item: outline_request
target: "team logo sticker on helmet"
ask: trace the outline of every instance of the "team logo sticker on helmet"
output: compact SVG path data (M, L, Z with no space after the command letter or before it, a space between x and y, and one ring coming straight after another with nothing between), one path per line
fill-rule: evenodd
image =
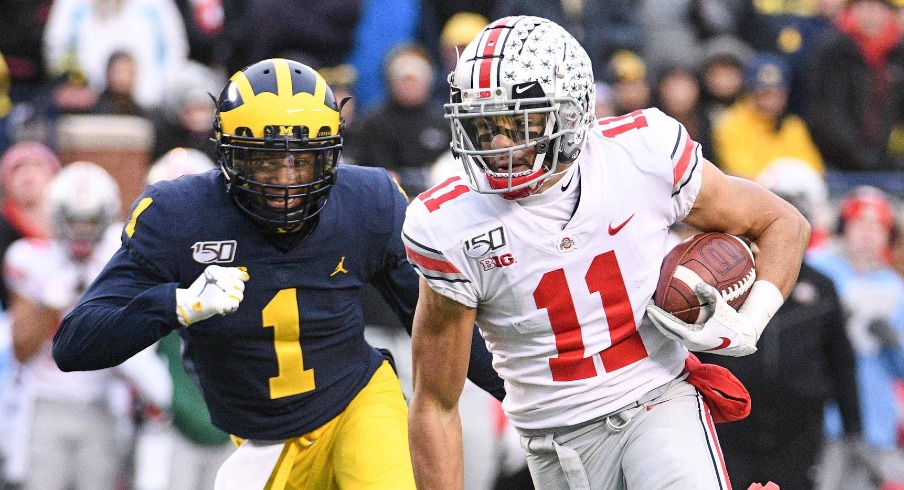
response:
M195 261L203 264L222 263L228 263L234 260L237 244L236 240L227 240L225 241L205 241L197 242L192 245L193 252L192 256Z

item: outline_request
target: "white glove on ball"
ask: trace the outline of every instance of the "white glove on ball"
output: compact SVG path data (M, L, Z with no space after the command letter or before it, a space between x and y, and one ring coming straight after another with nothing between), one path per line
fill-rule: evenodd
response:
M651 321L663 335L681 343L691 351L704 352L737 357L751 354L757 351L756 343L762 330L755 325L753 320L731 307L715 288L705 283L700 283L695 286L695 291L702 305L711 311L708 320L702 324L688 324L650 302L645 309Z
M176 307L178 320L183 326L187 326L210 317L216 314L225 315L235 311L243 299L244 284L249 278L247 272L235 267L223 267L211 264L187 289L176 289Z

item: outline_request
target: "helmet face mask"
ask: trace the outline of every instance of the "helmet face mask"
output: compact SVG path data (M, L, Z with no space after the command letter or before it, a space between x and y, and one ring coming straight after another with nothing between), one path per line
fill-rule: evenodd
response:
M595 89L590 60L581 46L561 27L545 19L520 16L501 19L487 26L462 52L455 71L450 75L451 103L445 106L446 117L451 122L453 152L463 159L471 187L478 192L500 194L507 199L517 199L535 193L547 178L556 174L559 163L572 163L580 152L588 126L594 122Z
M335 98L323 78L311 68L291 60L271 59L254 64L235 74L223 90L217 103L218 112L215 126L221 166L229 184L229 191L239 208L266 233L282 233L300 231L305 224L311 224L326 203L330 189L335 182L336 170L342 147L341 120Z
M329 148L314 147L301 150L233 148L228 157L231 163L226 170L240 185L232 189L233 195L238 196L237 203L244 212L267 221L268 225L283 230L292 231L318 214L322 208L334 179L336 165L341 147L334 145Z

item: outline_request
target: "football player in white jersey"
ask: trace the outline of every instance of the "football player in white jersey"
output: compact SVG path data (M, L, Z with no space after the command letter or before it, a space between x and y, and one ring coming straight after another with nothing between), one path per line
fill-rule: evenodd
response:
M51 357L51 341L62 315L69 311L119 246L121 204L118 185L103 168L91 162L74 162L65 166L50 183L47 193L47 206L54 234L50 240L20 239L12 244L5 255L4 273L11 292L11 309L14 352L20 365L18 411L13 415L20 417L14 445L15 470L22 473L22 488L26 490L115 489L128 449L130 388L135 387L143 399L156 407L168 408L172 394L172 385L164 363L151 351L144 351L116 368L84 372L63 373Z
M457 407L467 367L471 327L476 321L506 385L505 411L519 432L536 488L593 489L729 488L709 409L681 373L690 349L737 356L752 353L761 331L793 287L809 235L809 225L794 208L755 183L726 176L701 156L700 148L681 124L654 108L595 121L592 69L584 49L561 27L543 18L519 16L500 19L488 25L464 50L451 77L451 103L445 107L453 135L453 150L464 162L467 178L454 177L416 197L408 209L403 234L409 259L421 275L421 293L415 316L413 341L414 389L409 418L412 456L418 488L462 488L461 423ZM746 237L756 244L758 279L741 311L732 310L713 288L700 288L697 294L711 303L712 317L702 325L688 325L650 304L669 239L669 225L681 221L700 230L726 232Z

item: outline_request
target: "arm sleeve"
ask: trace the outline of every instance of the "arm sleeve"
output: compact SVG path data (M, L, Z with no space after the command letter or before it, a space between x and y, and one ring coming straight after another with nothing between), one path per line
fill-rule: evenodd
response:
M53 340L53 356L61 371L95 370L115 366L148 347L174 329L178 324L176 317L175 294L178 283L162 283L135 262L126 248L121 248L114 256L83 296L80 302L63 320Z

